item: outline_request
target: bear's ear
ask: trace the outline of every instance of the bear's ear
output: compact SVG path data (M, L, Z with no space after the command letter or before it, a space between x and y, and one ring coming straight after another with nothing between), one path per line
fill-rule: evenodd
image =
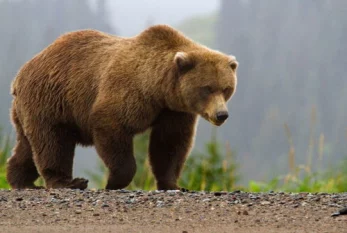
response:
M237 70L239 64L238 61L237 61L235 56L231 55L229 57L229 66L230 66L232 70L236 71L236 68Z
M184 73L188 71L194 67L194 63L193 61L186 52L178 52L175 54L174 61L180 73Z

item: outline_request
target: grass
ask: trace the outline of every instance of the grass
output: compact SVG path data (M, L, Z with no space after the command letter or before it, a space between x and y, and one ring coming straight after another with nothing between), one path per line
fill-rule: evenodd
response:
M290 173L285 175L281 175L276 177L268 182L264 182L250 181L248 187L244 190L252 192L260 192L275 191L294 192L296 193L301 192L309 192L314 193L321 192L332 193L347 192L347 160L345 159L342 164L339 165L337 169L332 169L331 171L323 172L312 172L310 168L304 165L298 165L295 170L298 172L296 174Z
M254 192L283 191L288 192L325 192L334 193L347 191L347 158L338 165L330 169L322 170L322 164L324 148L324 136L322 133L316 141L314 135L315 112L313 109L310 130L309 143L306 158L306 164L296 164L296 156L295 147L289 127L285 123L284 127L288 140L289 147L288 154L288 167L289 173L285 174L279 175L266 182L251 180L246 187L237 186L237 182L240 178L235 161L234 153L230 149L227 144L224 150L213 135L210 141L206 143L204 152L193 152L187 161L179 182L180 185L190 190L225 191L231 191L237 189L245 191ZM147 155L148 133L136 138L135 143L135 153L138 169L137 173L134 180L128 188L134 190L138 189L151 190L155 189L155 182L150 170ZM100 182L100 177L94 175L96 183L98 183L100 188L105 186L106 181L106 176L103 177L102 182ZM104 165L99 166L104 170ZM317 150L317 154L312 153Z
M9 157L11 150L11 145L9 137L5 137L0 135L0 188L4 189L8 189L9 187L9 186L6 179L6 162L8 157Z
M347 191L347 158L331 169L323 170L322 165L324 146L324 136L322 133L317 140L314 137L314 112L312 115L312 123L310 127L310 135L307 155L306 156L307 160L305 164L297 164L295 148L289 127L285 124L285 131L287 135L289 147L288 154L288 174L279 175L266 182L251 180L246 187L237 186L240 177L237 169L239 165L235 163L235 153L231 150L229 145L222 146L213 134L210 141L205 144L205 148L202 152L194 151L188 158L179 181L179 185L190 190L223 191L232 191L236 189L253 192L281 191L290 192L327 192L334 193ZM134 152L137 164L137 172L132 182L127 188L131 190L156 190L155 179L154 179L147 156L149 137L149 132L147 132L134 138ZM5 136L0 131L0 188L5 189L9 188L6 178L6 160L10 156L12 145L10 138ZM95 173L91 171L86 172L90 180L99 188L104 188L106 184L108 172L104 165L100 161L99 168L99 172ZM41 178L36 181L36 185L43 185L43 181ZM316 154L312 153L317 150Z
M202 152L194 152L188 159L180 181L180 185L191 190L221 191L231 191L237 189L236 184L239 179L239 176L237 170L238 166L235 162L234 153L228 144L226 144L224 149L217 141L214 135L213 135L211 140L205 144L205 150Z
M286 123L284 126L287 137L289 146L288 157L288 167L290 172L284 175L280 175L267 182L250 181L247 190L254 192L270 191L271 190L275 191L296 192L326 192L330 193L345 192L347 191L347 157L338 165L333 168L326 170L322 170L322 162L324 154L324 134L320 134L319 139L314 139L315 132L314 132L316 120L316 112L314 107L311 114L309 142L307 150L306 160L306 164L296 164L296 158L297 156L290 129ZM315 150L317 154L313 154Z
M207 143L204 152L195 152L187 159L186 164L182 172L182 175L179 181L179 185L190 190L197 190L220 191L225 190L230 191L234 189L238 178L236 170L237 166L234 162L234 154L227 145L225 151L221 151L221 146L214 140ZM143 134L135 137L134 146L135 144L134 152L137 164L137 172L133 180L127 189L134 190L142 189L143 190L155 190L156 186L154 177L152 173L147 154L149 139L149 131ZM107 177L107 171L104 166L100 161L99 168L104 175L102 176L98 175L100 172L96 173L89 171L86 172L94 184L97 184L97 188L101 188L106 185Z

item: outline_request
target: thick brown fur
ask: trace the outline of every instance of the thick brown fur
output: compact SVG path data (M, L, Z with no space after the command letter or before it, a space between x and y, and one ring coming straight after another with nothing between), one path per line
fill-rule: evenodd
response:
M12 93L14 98L11 110L12 121L17 131L17 143L8 162L7 179L12 188L32 188L36 179L41 175L44 179L47 188L86 188L88 181L82 178L72 178L74 151L77 144L87 146L94 145L99 155L110 171L106 189L120 189L126 187L131 181L136 171L136 165L133 153L133 136L151 128L149 155L152 168L157 181L158 189L178 189L177 181L186 158L194 142L196 123L198 114L215 125L221 125L227 117L226 103L235 91L237 62L234 57L207 48L194 42L167 25L158 25L149 28L133 38L123 38L92 30L85 30L68 33L60 37L21 68L12 84Z

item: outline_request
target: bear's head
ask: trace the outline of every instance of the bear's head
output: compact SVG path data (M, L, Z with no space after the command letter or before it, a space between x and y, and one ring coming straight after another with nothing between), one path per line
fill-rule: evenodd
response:
M237 84L237 76L236 72L238 67L238 63L235 57L226 55L217 51L207 50L209 51L194 50L196 51L184 52L177 52L174 57L174 64L176 67L178 82L178 88L176 89L183 111L191 112L199 115L213 124L219 126L223 124L228 117L227 101L232 97L235 92Z

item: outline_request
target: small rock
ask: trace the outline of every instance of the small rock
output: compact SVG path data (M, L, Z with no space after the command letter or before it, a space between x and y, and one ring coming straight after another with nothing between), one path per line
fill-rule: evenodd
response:
M301 206L305 206L309 203L306 202L303 202L302 201Z
M347 207L342 209L341 209L335 213L334 212L331 216L333 217L341 215L346 215L347 213Z
M133 197L133 199L126 200L126 202L124 203L128 204L132 204L136 202L136 201Z
M182 191L178 190L168 190L165 192L170 193L178 193Z
M117 192L124 193L130 193L131 191L123 189L122 189Z
M75 210L76 215L77 214L81 214L82 212L82 211L78 209L79 210Z
M262 205L270 205L272 203L268 201L263 201L259 203Z
M252 194L250 194L249 197L251 199L259 199L259 197Z
M157 205L155 206L160 207L164 206L164 202L162 201L157 201Z

